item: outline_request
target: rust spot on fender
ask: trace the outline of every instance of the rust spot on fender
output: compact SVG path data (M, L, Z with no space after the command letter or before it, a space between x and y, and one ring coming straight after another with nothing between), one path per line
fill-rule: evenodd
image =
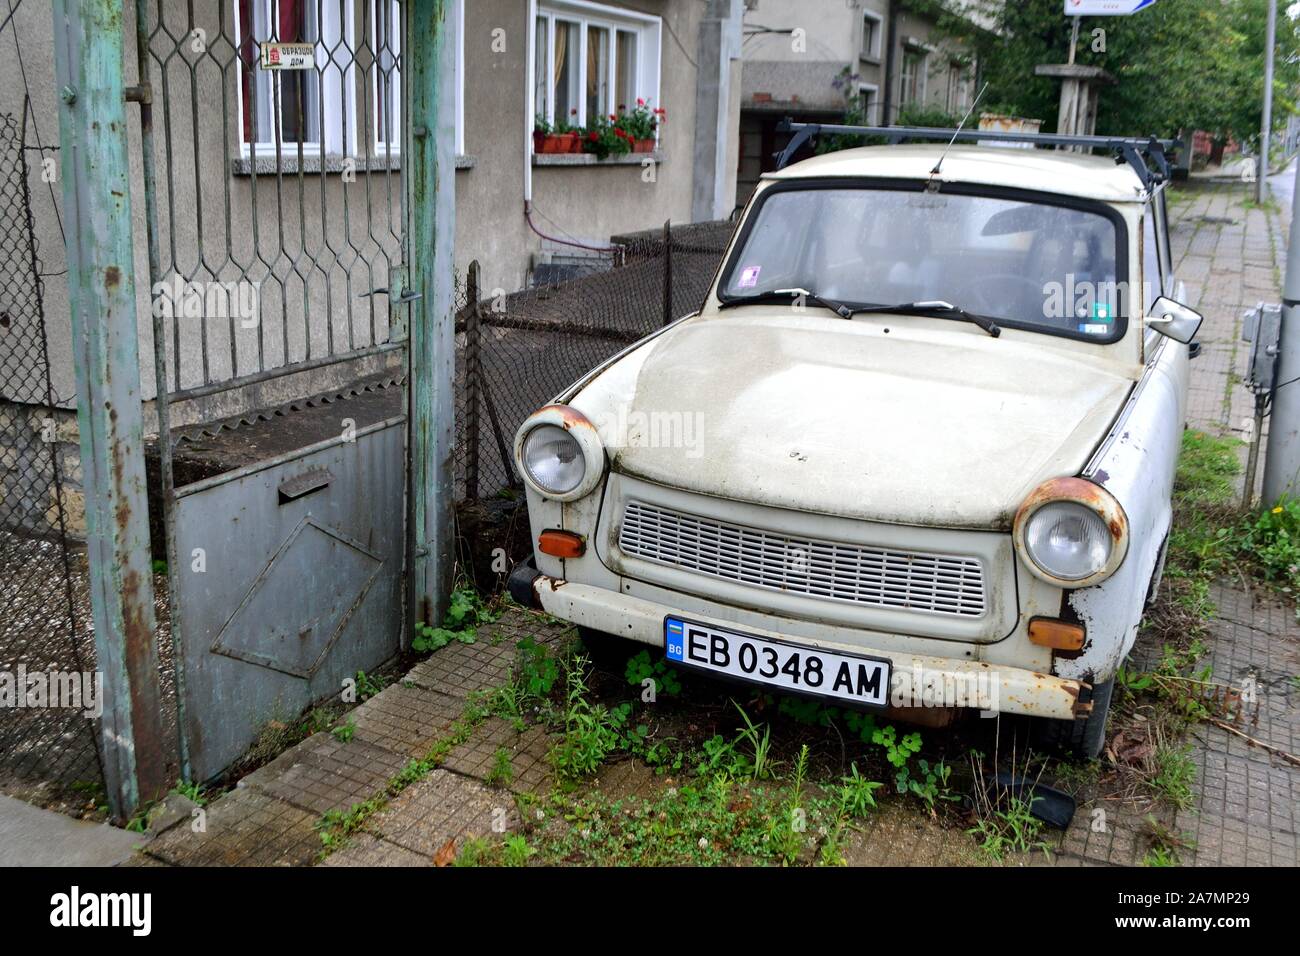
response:
M559 412L562 427L569 431L575 428L587 428L595 431L595 425L579 411L571 406L560 404L551 404L539 409L534 415L549 411Z

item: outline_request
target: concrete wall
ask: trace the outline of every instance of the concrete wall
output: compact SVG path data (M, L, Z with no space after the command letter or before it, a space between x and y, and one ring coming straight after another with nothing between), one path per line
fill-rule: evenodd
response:
M342 161L308 162L299 176L293 150L282 156L283 180L277 188L273 159L259 163L260 176L241 158L233 47L218 38L233 35L230 0L194 5L197 26L208 34L207 52L192 52L184 0L163 0L164 20L179 42L157 36L152 49L171 61L165 70L154 67L155 131L163 273L224 282L247 277L260 283L258 323L247 329L240 320L179 318L166 337L170 363L179 360L181 389L362 346L387 339L387 299L364 293L388 284L388 270L400 262L400 173L370 146L373 108L368 82L360 75L344 101L356 124L356 181L346 181ZM465 0L464 154L455 173L457 201L456 258L459 275L473 258L481 262L485 288L513 291L523 286L536 253L567 248L536 235L524 219L524 176L528 144L526 67L529 5L525 0ZM639 157L622 163L533 166L533 221L543 233L603 246L613 234L658 226L666 219L690 221L694 172L697 33L706 5L695 0L633 0L611 4L663 17L659 103L668 110L656 166L647 171ZM45 145L57 145L57 117L49 5L24 4L0 39L0 110L22 115L24 86L32 90L32 117ZM56 211L62 202L60 183L43 183L35 160L31 188L44 268L46 309L56 395L66 405L75 398L62 242ZM141 153L135 148L132 193L144 396L153 396L152 327ZM127 2L127 82L135 81L134 4ZM129 107L131 141L140 143L137 109ZM354 65L363 72L372 66L368 54L358 53ZM734 131L738 121L738 95L728 103ZM355 31L361 35L361 1L354 0ZM492 48L496 37L505 37L505 50ZM735 175L735 142L727 169Z

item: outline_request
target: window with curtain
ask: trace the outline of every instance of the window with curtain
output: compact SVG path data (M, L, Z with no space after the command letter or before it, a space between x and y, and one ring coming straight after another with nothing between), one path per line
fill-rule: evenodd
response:
M588 24L587 31L586 97L586 120L589 125L612 112L612 107L609 100L610 58L610 29Z
M242 133L245 144L264 150L273 150L278 142L282 148L301 144L314 150L319 149L323 141L321 119L321 74L320 69L271 71L259 68L260 44L266 42L319 44L323 38L317 4L311 0L237 0L237 28L243 68L241 72L241 111ZM329 28L325 34L337 37L340 24L340 3L322 3L319 13Z
M533 88L535 114L538 119L554 124L589 125L623 108L634 109L639 98L657 106L661 18L593 3L569 3L562 0L540 3L535 28Z
M904 50L902 58L901 73L901 99L904 104L920 104L924 94L924 83L926 55L923 51L912 49Z

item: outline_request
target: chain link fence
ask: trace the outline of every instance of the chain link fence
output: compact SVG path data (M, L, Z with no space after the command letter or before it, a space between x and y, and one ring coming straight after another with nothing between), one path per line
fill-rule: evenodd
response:
M457 287L456 428L456 492L458 501L493 499L520 487L511 459L515 432L524 419L594 367L664 325L698 309L703 303L735 226L731 220L665 227L663 231L616 237L601 270L566 281L534 286L516 293L492 297L479 287L475 264Z
M79 520L69 461L64 457L71 422L52 386L43 303L42 277L31 209L25 126L9 113L0 116L0 791L43 804L97 802L102 789L97 721L85 715L99 699L93 688L95 654L88 619L84 552L68 546L69 524ZM93 701L80 697L83 708L61 707L74 685L82 695L90 680Z

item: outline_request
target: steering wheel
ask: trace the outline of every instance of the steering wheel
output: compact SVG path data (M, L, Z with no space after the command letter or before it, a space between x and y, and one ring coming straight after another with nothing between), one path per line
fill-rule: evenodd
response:
M1046 292L1039 284L1022 275L993 273L971 277L971 289L977 301L971 311L994 315L1007 315L1009 303L1016 310L1029 303L1045 302Z

